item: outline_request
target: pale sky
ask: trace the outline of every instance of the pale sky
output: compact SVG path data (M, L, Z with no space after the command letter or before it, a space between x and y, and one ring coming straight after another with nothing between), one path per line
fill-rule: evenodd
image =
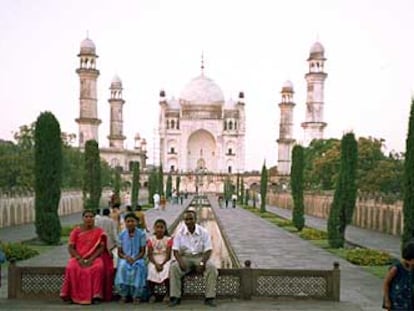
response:
M327 79L325 85L324 121L328 123L324 138L340 138L345 131L353 130L357 136L371 136L385 139L389 150L404 151L410 105L414 87L414 0L312 0L267 1L261 0L157 0L66 0L0 0L0 87L3 112L0 116L0 138L10 139L19 126L33 122L42 111L51 110L60 122L62 131L79 134L75 120L79 115L79 79L75 71L79 64L77 56L81 42L88 35L94 42L99 56L97 66L101 74L98 79L98 113L102 123L100 127L100 146L108 146L109 122L109 87L114 74L120 75L124 88L124 131L127 147L133 147L133 137L137 132L148 140L149 162L153 160L154 131L158 125L158 95L160 89L165 89L168 97L178 97L186 84L200 73L200 57L203 50L205 58L205 73L221 87L226 98L236 99L239 91L245 92L247 122L246 145L246 169L260 169L264 159L269 167L277 164L277 143L280 112L278 105L281 99L280 92L284 80L292 80L295 89L294 136L300 141L303 137L303 129L299 126L305 117L306 83L304 76L308 69L307 61L310 48L315 41L320 41L325 48Z

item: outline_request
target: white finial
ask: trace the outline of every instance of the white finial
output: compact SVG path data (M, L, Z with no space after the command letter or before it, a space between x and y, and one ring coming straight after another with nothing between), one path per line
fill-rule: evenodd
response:
M201 74L204 75L204 52L202 49L201 58Z

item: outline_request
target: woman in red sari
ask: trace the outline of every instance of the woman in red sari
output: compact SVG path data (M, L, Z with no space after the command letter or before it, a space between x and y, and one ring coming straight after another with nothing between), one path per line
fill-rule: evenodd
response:
M112 298L112 291L114 271L113 262L111 257L106 248L106 236L104 230L99 227L95 227L94 222L95 213L90 210L85 210L82 215L84 224L74 228L71 233L69 239L68 251L71 256L66 267L64 282L61 290L60 297L65 301L69 303L85 304L98 303L103 300L109 302Z

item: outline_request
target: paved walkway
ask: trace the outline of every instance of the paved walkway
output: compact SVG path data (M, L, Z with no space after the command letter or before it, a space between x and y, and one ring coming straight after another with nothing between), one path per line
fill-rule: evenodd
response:
M388 251L394 258L400 258L400 253L401 237L382 233L349 225L346 230L346 240L353 244L369 248ZM327 231L327 221L326 219L305 215L305 222L306 226L322 230ZM292 219L292 210L285 209L272 206L266 206L266 210L269 212L274 213L286 219Z
M260 300L247 301L229 300L219 301L219 310L332 310L355 311L362 310L367 311L380 310L382 280L349 263L270 223L245 210L238 208L219 209L217 205L217 201L213 198L212 203L217 216L220 220L241 263L248 259L252 261L252 267L275 268L290 268L331 269L334 261L339 261L341 272L341 303L318 301ZM45 302L21 301L5 300L5 281L3 286L0 290L0 309L23 310L31 310L80 309L80 306L72 306L65 308L58 300ZM383 249L395 247L391 243L397 243L390 236L356 228L357 229L351 236L356 238L352 242L363 245L359 241L371 243L374 239ZM68 258L66 245L53 249L53 256L49 253L45 253L21 264L65 265ZM35 236L33 225L24 225L11 228L0 229L0 239L7 241L18 241L30 239ZM146 212L149 226L156 218L163 217L170 226L179 215L187 204L182 205L168 205L166 211L152 210ZM199 301L185 301L177 309L182 310L193 310L206 309ZM326 220L311 217L306 217L306 225L322 228ZM78 223L81 219L80 213L70 216L62 217L62 224ZM99 306L91 306L90 309L103 310L117 310L120 306L116 304L104 304ZM167 308L163 305L153 305L144 304L138 308L144 310L157 310ZM267 207L269 211L282 215L286 212L285 217L290 218L291 211L279 209L274 207ZM122 309L131 309L135 307L126 305Z

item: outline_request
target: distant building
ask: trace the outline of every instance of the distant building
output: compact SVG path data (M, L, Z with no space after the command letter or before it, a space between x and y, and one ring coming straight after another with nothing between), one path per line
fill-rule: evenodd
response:
M159 122L160 148L160 157L164 171L188 173L202 171L223 174L243 172L245 168L245 110L244 93L240 92L236 101L231 99L225 100L222 90L215 82L204 74L204 66L201 65L201 74L193 79L186 85L177 99L173 97L168 98L164 90L160 91L159 103L160 107Z
M80 81L80 111L79 116L76 120L79 126L79 146L82 150L85 145L86 141L93 139L99 142L99 126L102 121L98 118L97 79L100 73L96 68L97 57L95 45L91 39L87 38L81 42L80 52L78 55L80 62L79 68L75 71L78 73ZM106 160L111 167L120 167L126 171L130 171L132 161L138 161L143 169L146 165L146 140L141 138L137 133L135 137L135 145L133 149L125 149L124 144L125 137L123 134L123 105L126 103L122 96L122 83L119 77L115 76L112 81L110 87L110 96L108 100L110 107L110 114L109 118L110 124L110 132L108 136L109 143L109 147L102 147L100 144L100 154L102 158Z

